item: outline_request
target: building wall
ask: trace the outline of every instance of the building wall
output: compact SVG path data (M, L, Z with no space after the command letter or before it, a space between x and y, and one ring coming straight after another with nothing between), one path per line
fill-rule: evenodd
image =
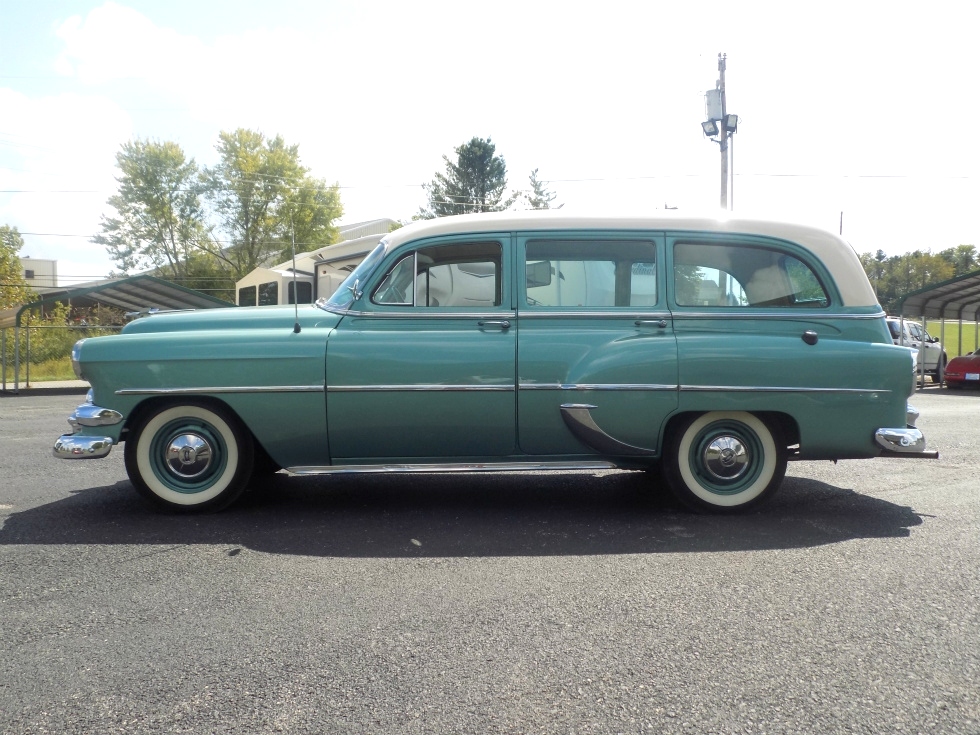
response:
M20 258L23 270L24 277L30 287L35 288L48 288L57 286L57 260L37 259L26 256Z

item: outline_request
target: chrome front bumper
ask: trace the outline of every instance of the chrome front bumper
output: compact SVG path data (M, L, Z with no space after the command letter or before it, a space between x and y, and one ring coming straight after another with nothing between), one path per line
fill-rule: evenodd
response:
M55 443L53 450L54 456L61 459L88 459L101 458L108 455L113 445L112 437L102 437L63 435Z
M114 443L113 437L80 435L76 433L85 428L111 426L120 423L124 417L117 411L93 405L92 390L88 392L85 403L77 407L67 420L74 433L61 436L55 443L53 453L55 457L63 459L75 459L102 458L109 454Z

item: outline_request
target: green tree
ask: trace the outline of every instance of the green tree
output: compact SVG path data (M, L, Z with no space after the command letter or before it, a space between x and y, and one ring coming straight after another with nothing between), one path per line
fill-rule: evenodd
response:
M883 250L879 249L874 255L867 253L859 255L860 260L876 294L879 294L879 285L882 279L885 274L887 257Z
M297 146L288 146L280 136L270 139L255 131L240 129L233 132L222 132L216 147L221 160L215 167L206 169L202 178L206 196L218 220L216 228L227 240L212 239L208 252L228 264L237 280L271 259L277 259L290 252L294 235L298 253L336 242L338 232L334 222L343 214L338 185L327 186L324 181L312 178L301 164Z
M421 208L414 219L429 219L446 216L480 212L502 211L512 205L517 195L504 200L504 194L507 184L507 172L504 157L495 154L496 149L490 138L484 139L476 137L455 148L456 160L452 161L448 156L443 156L445 171L441 173L437 172L431 182L423 185L428 199L427 206Z
M980 268L980 258L974 245L959 245L958 246L941 251L939 255L954 266L954 276L960 276Z
M192 256L207 241L200 198L199 171L193 159L189 160L177 143L135 140L124 144L117 157L119 191L107 201L117 215L102 217L101 233L94 238L95 242L105 246L110 256L124 273L157 269L162 277L184 279L191 275L190 268Z
M199 250L191 255L188 264L187 275L178 281L179 285L205 293L235 304L235 279L230 268L222 261L216 258L205 250Z
M529 176L530 190L525 194L528 204L531 209L550 209L552 201L556 198L556 194L550 191L546 186L547 182L543 182L538 179L538 169L534 169Z
M34 294L24 278L24 273L19 254L24 244L22 237L17 229L4 224L0 229L0 309L5 309L29 303L33 300Z
M890 313L896 311L902 298L912 292L954 277L956 268L944 255L918 250L906 254L884 258L884 252L879 250L877 254L866 253L859 256L868 278L875 287L879 303Z

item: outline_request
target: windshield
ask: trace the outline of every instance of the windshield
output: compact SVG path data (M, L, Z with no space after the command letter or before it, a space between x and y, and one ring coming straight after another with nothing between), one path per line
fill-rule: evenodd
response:
M355 282L359 282L358 290L362 289L367 278L384 255L387 247L387 240L382 240L371 253L366 256L329 298L321 298L315 303L319 307L328 311L330 307L337 308L347 308L353 301L353 289Z

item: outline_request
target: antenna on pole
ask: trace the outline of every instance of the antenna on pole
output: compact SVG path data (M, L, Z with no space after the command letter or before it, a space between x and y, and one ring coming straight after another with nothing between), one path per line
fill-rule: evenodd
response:
M291 232L292 267L293 281L293 296L295 320L294 325L293 332L297 334L301 332L301 327L298 318L298 298L297 277L296 262L295 239L295 228L292 215L290 216Z

